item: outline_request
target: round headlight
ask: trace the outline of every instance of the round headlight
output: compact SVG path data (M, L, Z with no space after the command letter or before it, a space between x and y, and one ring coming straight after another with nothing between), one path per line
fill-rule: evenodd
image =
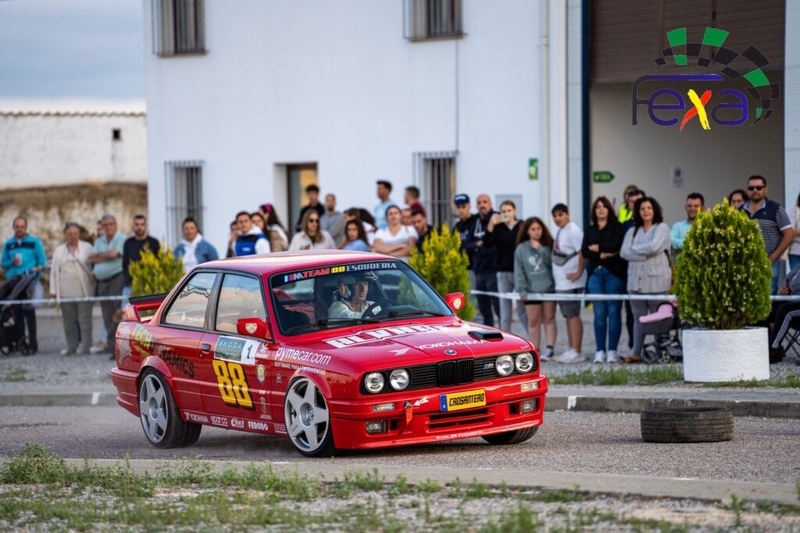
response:
M507 376L511 374L514 368L514 362L513 358L509 355L503 355L497 358L495 366L497 371L500 376Z
M533 367L533 356L529 353L517 354L516 358L515 363L517 371L521 373L526 373L531 371Z
M390 377L390 383L392 387L396 390L403 390L408 386L409 382L409 376L408 372L404 369L396 369L391 372Z
M364 384L367 390L372 393L378 393L383 389L385 380L383 375L378 372L374 372L366 375L364 379Z

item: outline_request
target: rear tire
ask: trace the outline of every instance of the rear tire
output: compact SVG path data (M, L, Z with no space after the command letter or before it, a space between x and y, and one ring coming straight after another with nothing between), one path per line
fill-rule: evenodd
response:
M535 435L539 428L539 426L534 426L528 428L507 432L484 436L482 438L491 445L505 445L516 444L527 441Z
M164 377L154 369L146 369L142 376L139 388L139 403L140 419L145 436L152 445L159 448L173 448L191 445L199 438L201 426L197 424L187 423L182 420L172 393Z
M724 408L700 407L692 407L679 409L651 409L643 411L641 415L641 432L642 438L645 442L668 443L682 443L715 442L732 440L734 433L734 421L732 412Z

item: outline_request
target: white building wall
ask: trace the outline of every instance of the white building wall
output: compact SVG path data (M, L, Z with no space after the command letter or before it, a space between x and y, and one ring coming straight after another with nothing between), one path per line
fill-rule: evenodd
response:
M785 78L781 87L783 100L785 123L784 130L785 186L784 201L791 218L794 210L791 208L797 204L798 193L800 193L800 3L786 1L786 9Z
M403 38L402 2L366 2L362 0L267 2L259 0L206 0L207 55L160 58L152 53L151 2L144 2L147 51L148 163L150 170L150 220L154 235L164 234L166 226L164 166L166 161L204 160L205 236L222 252L228 236L228 223L236 212L270 200L285 208L280 213L286 221L285 184L273 178L283 176L275 164L317 162L321 191L337 193L341 209L355 205L371 208L376 204L375 179L390 179L395 185L394 200L402 201L402 188L412 183L412 153L432 151L458 151L457 192L523 195L524 215L539 214L549 201L542 197L542 181L528 181L527 159L549 157L540 152L539 116L545 104L540 97L537 18L538 3L525 0L494 2L464 0L464 39L411 42ZM556 113L552 120L565 120Z
M144 113L46 113L0 112L0 189L18 189L76 184L83 183L130 182L147 183L146 130ZM112 129L119 129L121 137L117 142L112 137Z

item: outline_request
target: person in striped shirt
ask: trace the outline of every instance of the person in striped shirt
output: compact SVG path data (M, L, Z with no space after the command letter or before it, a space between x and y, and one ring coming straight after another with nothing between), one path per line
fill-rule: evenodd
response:
M748 192L751 198L739 208L752 219L757 221L765 244L765 248L772 266L771 295L777 294L782 262L781 257L782 253L791 245L793 238L792 222L783 206L767 198L768 188L766 179L758 174L748 178Z

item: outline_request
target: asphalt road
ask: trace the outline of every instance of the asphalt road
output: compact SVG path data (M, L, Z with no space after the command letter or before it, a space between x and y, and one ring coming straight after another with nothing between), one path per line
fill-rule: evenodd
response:
M552 472L648 476L666 478L688 478L794 484L800 475L800 425L796 419L740 417L735 418L735 439L728 442L693 444L655 444L642 442L639 431L639 414L554 411L545 414L545 424L530 441L518 445L498 447L477 439L376 451L346 452L332 460L342 466L371 469L375 467L448 468L454 471L465 468L515 472ZM332 462L305 458L296 453L287 439L205 427L197 444L185 449L162 450L152 447L145 439L137 418L118 407L0 407L0 456L18 453L27 442L43 444L60 456L67 458L120 459L127 455L132 459L192 458L228 461L290 463Z

